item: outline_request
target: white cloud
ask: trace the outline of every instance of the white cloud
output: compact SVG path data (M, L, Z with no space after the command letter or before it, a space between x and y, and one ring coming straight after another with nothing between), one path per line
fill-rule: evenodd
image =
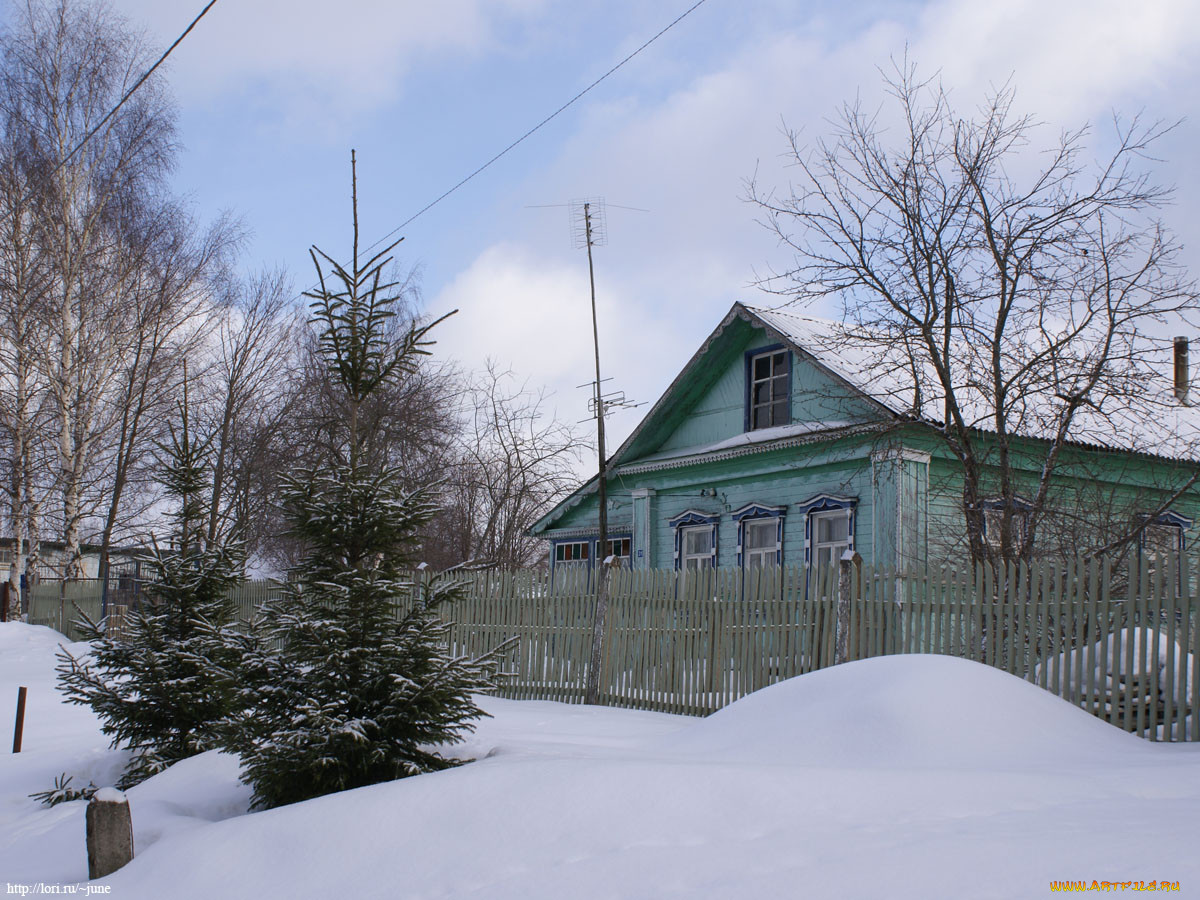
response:
M1104 115L1109 110L1175 83L1195 68L1195 53L1200 43L1200 7L1191 0L1059 0L1053 3L1031 0L987 4L958 0L946 0L927 6L913 38L913 57L927 67L940 67L947 83L954 85L957 94L971 99L1012 76L1021 105L1051 123L1070 124Z
M489 357L552 392L551 404L561 419L572 421L586 417L589 391L577 386L594 379L594 357L590 301L586 262L582 255L564 260L538 255L510 242L489 246L428 304L435 316L456 308L460 312L437 329L438 355L457 359L469 368L479 369ZM640 393L640 385L674 377L669 369L682 348L671 338L670 322L657 321L651 311L644 309L643 297L631 295L609 279L608 286L596 289L603 377L612 378L605 390L625 390L631 400L652 401L658 398ZM614 414L614 443L633 427L641 413L625 412Z
M872 105L881 94L879 70L907 53L928 76L940 70L961 113L969 114L990 89L1013 78L1020 107L1057 126L1076 126L1089 119L1102 121L1112 108L1167 107L1180 116L1196 105L1191 93L1200 41L1200 7L1183 1L1142 3L1020 0L1002 5L946 0L930 4L913 22L882 20L856 33L832 36L828 28L761 33L658 102L646 102L638 85L625 96L591 108L556 160L519 189L519 197L550 200L602 194L612 203L649 208L650 215L609 208L609 247L601 259L602 323L624 323L627 329L602 343L621 346L606 370L619 374L619 387L641 400L654 401L735 299L770 305L774 299L749 286L755 270L789 257L755 221L757 211L743 201L743 180L758 170L762 183L786 188L790 172L785 166L781 118L811 141L828 133L839 106L860 93ZM464 323L491 296L518 325L497 320L493 309L470 332L479 357L505 347L520 348L514 362L523 373L560 385L589 379L589 325L560 303L567 283L578 286L582 262L568 262L543 229L530 226L507 234L507 243L476 258L442 296L480 295L475 307L464 311ZM1185 202L1175 214L1189 217L1196 202ZM1175 161L1176 170L1187 165L1191 156Z
M441 51L476 52L492 45L496 24L510 18L527 16L541 7L543 0L359 0L338 0L334 4L312 0L228 0L213 7L171 57L173 87L185 101L238 94L261 102L264 90L274 96L268 99L306 108L316 105L353 112L381 104L395 97L404 73L415 58ZM194 12L160 0L115 0L115 7L134 22L144 24L152 37L165 46L186 26Z

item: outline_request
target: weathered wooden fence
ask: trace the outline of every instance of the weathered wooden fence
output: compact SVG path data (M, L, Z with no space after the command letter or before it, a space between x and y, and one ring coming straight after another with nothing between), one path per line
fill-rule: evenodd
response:
M1167 566L1123 572L1119 580L1097 559L1065 565L1011 565L998 572L989 566L904 572L861 566L847 580L840 626L846 634L844 660L900 653L945 653L996 666L1049 690L1124 729L1152 739L1200 740L1195 688L1200 682L1200 645L1196 593L1200 572ZM601 683L604 703L702 716L771 683L837 663L839 572L784 568L752 571L710 569L692 573L619 571L610 576L609 609ZM576 701L582 697L590 642L593 591L585 573L551 579L526 573L482 573L474 577L467 600L456 607L452 639L458 652L485 653L511 637L518 638L501 696Z
M611 573L601 682L603 703L703 716L769 684L843 661L899 653L945 653L992 665L1037 684L1121 728L1154 740L1200 740L1195 687L1200 684L1200 559L1200 555L1149 567L1133 563L1115 572L1098 559L1072 563L944 568L900 572L867 566L819 571L788 567L757 570L708 569L689 572L615 570ZM515 638L504 658L501 697L579 702L584 696L595 596L592 573L484 572L468 574L466 597L449 611L453 652L480 656ZM73 586L65 601L58 593L34 594L31 620L68 630L71 602L99 615L99 598ZM245 619L279 585L251 581L232 595Z

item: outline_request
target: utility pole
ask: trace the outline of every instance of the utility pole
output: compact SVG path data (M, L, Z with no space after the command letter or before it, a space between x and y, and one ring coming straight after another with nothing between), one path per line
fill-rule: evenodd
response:
M596 237L593 227L592 203L583 202L582 211L585 244L587 249L593 330L595 367L595 376L593 402L597 428L598 462L598 543L594 568L596 575L596 597L593 621L592 645L585 692L585 703L594 705L599 702L601 669L603 660L605 625L607 612L607 525L606 455L604 433L604 401L600 365L593 257L592 250Z
M568 204L575 247L587 250L594 348L595 380L591 384L592 394L588 405L596 421L598 458L597 475L598 510L598 541L594 560L596 599L593 618L592 641L585 691L585 703L598 705L601 691L600 679L604 655L605 626L608 610L607 583L607 567L603 561L609 557L607 506L607 467L605 437L605 416L610 409L635 407L642 404L627 401L623 392L604 393L600 362L594 267L592 248L607 243L605 205L602 199L572 201ZM648 210L622 206L618 208L641 212ZM547 204L528 208L545 208L564 204Z

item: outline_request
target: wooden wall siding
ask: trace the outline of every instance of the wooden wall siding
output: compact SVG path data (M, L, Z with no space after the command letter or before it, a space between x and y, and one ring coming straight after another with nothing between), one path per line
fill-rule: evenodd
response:
M721 367L720 373L707 391L697 398L687 415L652 452L704 446L745 432L746 373L744 353L781 343L777 339L756 330L752 338L737 347L737 353L723 353L714 363ZM879 419L880 413L851 389L797 354L793 354L792 371L791 422L863 422ZM627 464L636 460L629 458L621 461Z
M855 524L856 544L865 557L869 559L874 510L871 501L871 476L869 459L856 459L836 465L801 467L779 471L772 476L725 479L698 477L692 486L658 490L655 497L655 518L652 523L655 552L652 568L672 568L675 534L667 521L690 508L721 515L718 527L718 566L732 568L736 566L737 524L731 517L732 512L752 502L787 507L784 529L783 558L785 563L802 564L804 560L804 522L796 507L821 493L859 498ZM709 487L715 488L718 497L700 497L700 490Z
M697 398L685 417L653 452L680 449L706 445L744 433L745 383L744 359L741 352L723 354L721 373L708 390ZM754 345L761 346L769 342L758 340Z
M858 438L841 444L791 448L755 456L611 479L610 531L622 527L635 534L634 555L641 548L636 523L634 492L643 487L656 491L646 505L649 512L646 530L650 537L650 553L642 558L648 568L672 568L675 536L667 521L690 508L721 515L718 533L719 566L735 566L737 527L730 514L750 502L788 506L784 532L784 561L799 564L803 563L804 524L795 507L821 493L858 498L856 517L856 546L866 559L871 560L875 510L872 501L871 440ZM563 514L555 528L547 530L543 536L549 539L598 527L594 494ZM701 496L701 490L716 489L717 497Z
M1149 570L1132 565L1115 569L1096 559L1069 563L898 570L865 565L853 581L848 620L848 660L903 653L949 654L991 665L1032 682L1120 728L1150 740L1200 741L1200 558L1199 554ZM611 573L601 701L612 705L703 716L767 685L833 664L838 584L836 567L820 572L787 566L747 573L727 568L682 574L671 571L619 570ZM466 598L453 607L448 639L454 653L478 656L512 642L501 663L500 697L580 702L584 692L594 598L592 572L562 571L553 576L525 571L472 573L467 580ZM58 626L60 594L44 585L33 596L31 621ZM279 585L253 581L231 595L245 617ZM69 603L98 614L98 587L86 582L68 586Z
M1174 491L1163 489L1169 482L1165 467L1158 477L1158 487L1153 487L1153 463L1127 456L1113 460L1110 469L1095 461L1095 477L1062 477L1055 480L1046 504L1049 510L1072 510L1080 513L1059 526L1069 528L1068 536L1048 534L1051 529L1044 527L1036 535L1044 545L1053 537L1058 537L1058 543L1082 547L1095 546L1100 543L1098 522L1108 517L1111 525L1122 527L1138 512L1154 509L1168 501ZM966 550L965 520L962 505L962 474L957 462L940 455L940 448L933 444L928 477L928 558L935 559L960 557ZM1200 495L1193 489L1171 502L1170 509L1196 522L1185 534L1185 548L1190 552L1200 550ZM1037 472L1017 472L1020 493L1032 496ZM1183 482L1175 481L1171 486L1176 487Z
M910 568L923 566L926 562L929 533L929 455L901 448L880 449L871 455L872 471L870 486L872 517L869 534L869 549L859 551L866 560L876 565Z

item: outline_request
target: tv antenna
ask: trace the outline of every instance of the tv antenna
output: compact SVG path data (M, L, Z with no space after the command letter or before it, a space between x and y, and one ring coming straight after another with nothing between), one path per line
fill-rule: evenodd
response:
M598 702L600 688L599 677L603 646L604 624L607 612L606 571L604 561L608 556L605 427L605 417L609 409L636 406L627 400L623 392L604 393L605 380L601 375L594 270L593 247L608 244L605 205L602 197L571 201L569 205L571 227L574 247L587 250L594 348L595 379L591 384L593 391L588 407L596 422L598 454L598 536L596 582L597 595L593 628L591 655L584 702L591 704Z

